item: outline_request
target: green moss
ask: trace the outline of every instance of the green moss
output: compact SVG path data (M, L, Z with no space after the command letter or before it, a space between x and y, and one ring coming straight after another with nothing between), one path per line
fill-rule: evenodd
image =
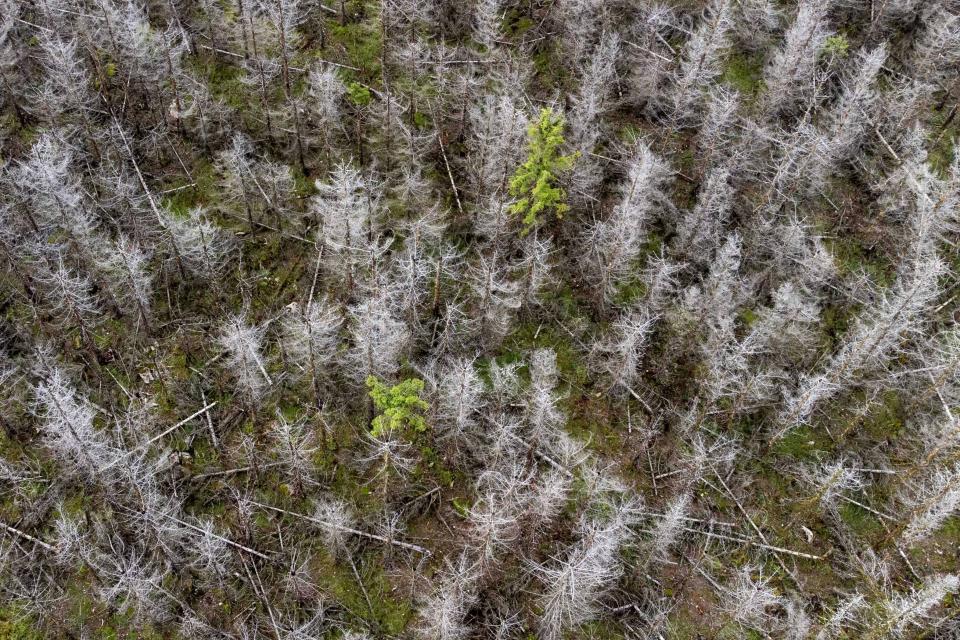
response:
M16 138L24 147L31 146L37 141L40 135L43 130L39 127L35 126L26 126L17 128Z
M185 176L181 179L164 185L164 190L171 191L161 199L161 205L179 217L186 216L188 211L192 208L217 203L219 199L217 188L218 179L216 169L210 161L205 159L198 159L191 169L192 182Z
M412 615L412 611L408 603L397 599L391 595L392 588L382 569L382 558L364 558L357 566L359 574L370 600L369 604L350 567L334 562L328 557L323 557L316 573L320 580L318 585L355 616L366 621L376 632L377 637L397 636L401 634L406 627Z
M904 426L904 417L902 413L902 402L898 392L889 389L882 396L879 402L873 406L863 422L864 429L873 437L877 439L896 437L902 430Z
M684 611L680 610L672 614L667 623L667 632L666 637L670 640L693 640L705 637L701 634L704 630L702 625L698 624L693 620Z
M839 513L842 520L857 534L862 537L869 539L875 538L883 534L884 530L882 524L875 516L865 509L850 503L845 502L839 506Z
M617 307L628 307L645 296L647 292L646 285L639 276L622 281L616 286L613 301Z
M647 289L642 279L641 273L651 256L660 255L663 245L663 237L655 232L650 232L644 242L644 246L631 271L634 275L624 280L617 285L613 300L618 307L626 307L647 295Z
M628 144L633 144L642 139L644 134L643 130L633 124L629 123L621 127L617 135L620 140Z
M111 615L102 621L102 625L96 631L94 637L98 640L161 640L174 640L180 636L166 632L162 633L156 629L152 623L145 623L132 620L129 612Z
M741 323L744 328L748 328L752 326L757 319L759 319L759 314L755 311L748 308L744 308L739 313L739 318Z
M116 611L107 607L93 595L91 588L92 574L79 562L74 572L65 584L62 617L49 617L46 623L52 626L45 635L39 633L37 625L29 618L29 633L18 635L19 628L6 626L8 622L16 622L18 618L6 618L10 608L0 609L0 640L32 640L44 637L54 638L83 636L96 639L179 640L180 634L160 628L154 623L135 618L133 610ZM76 632L68 636L67 629ZM84 505L84 510L90 506Z
M216 462L219 458L219 454L215 447L205 438L198 438L193 440L192 445L192 452L193 458L191 463L194 468L202 469L205 468L213 468ZM200 433L206 434L208 430L204 430Z
M105 350L111 347L117 342L122 340L127 336L127 332L126 328L121 320L110 317L103 322L99 326L93 336L94 343L98 349Z
M552 39L539 41L536 51L531 58L536 74L536 78L544 87L552 89L566 89L570 81L569 71L570 67L561 60L561 55L558 49L558 44Z
M504 32L511 37L520 37L536 25L533 19L519 8L510 8L505 14L503 29Z
M555 352L562 385L586 385L588 378L586 365L580 353L572 343L570 336L558 327L531 322L521 324L507 340L508 351L496 360L502 365L510 362L525 361L524 353L543 348L550 348ZM564 389L568 392L576 394L576 389ZM484 373L488 370L488 366L483 368ZM520 373L526 373L525 367Z
M960 139L960 114L952 112L956 107L955 102L947 100L943 109L934 111L928 126L928 136L929 142L928 161L934 171L942 177L946 177L950 166L955 157L957 140Z
M379 504L369 485L362 482L350 469L348 465L338 464L334 469L330 487L332 493L353 506L359 514L369 514L375 512Z
M938 537L948 541L952 541L955 547L960 548L960 516L952 516L945 521L938 531Z
M451 499L451 504L460 517L464 518L468 517L471 506L470 502L459 497L455 497Z
M249 108L250 98L248 94L248 88L241 80L241 71L238 67L217 61L214 57L198 63L196 66L200 67L200 72L206 76L208 87L213 96L223 101L228 105L236 109L244 110Z
M179 350L174 350L166 356L165 361L171 375L174 379L181 380L185 380L189 379L192 373L189 368L187 357L185 353Z
M774 450L777 454L801 460L817 458L819 454L830 449L831 443L828 437L807 427L799 427L791 431L775 444Z
M20 605L13 603L0 608L0 640L40 640L44 637L37 629L36 623L32 616L28 615Z
M681 139L681 143L684 146L676 152L677 163L680 171L686 174L694 173L696 160L693 150L685 140ZM695 203L695 195L688 181L678 181L677 184L678 197L686 198L687 202L677 203L692 207Z
M304 198L311 196L315 193L315 180L305 175L299 166L290 167L294 183L294 192L297 197Z
M764 636L751 629L747 629L735 622L731 620L726 615L715 623L720 625L712 636L708 636L715 640L762 640ZM692 632L685 630L686 634L681 636L676 636L678 638L699 640L704 637L702 627L697 627ZM674 636L669 635L670 640L673 640Z
M432 447L426 446L421 446L420 451L424 463L418 469L419 471L426 472L433 476L438 485L451 487L456 483L456 474L445 465L442 458Z
M430 124L430 120L429 116L424 113L417 111L414 115L414 122L417 127L421 129L427 128Z
M847 331L851 322L855 320L856 314L854 309L833 305L825 307L821 315L821 322L820 327L822 334L823 349L827 352L831 352L839 343Z
M349 23L345 25L331 24L329 29L330 43L332 47L342 49L349 65L359 68L359 72L347 69L343 73L344 78L349 81L357 77L367 80L368 84L380 80L380 63L382 52L382 42L379 18L375 17L369 21Z
M763 87L762 75L763 65L762 55L758 53L752 54L735 53L729 59L720 81L735 89L747 97L755 97L762 91Z
M89 506L86 495L81 494L77 494L63 500L62 507L65 514L70 517L78 517L82 515L85 510L89 508Z
M866 248L854 237L846 234L841 236L824 240L826 245L833 255L835 263L841 275L845 276L865 272L877 283L881 286L889 286L893 283L895 273L891 264L875 251Z
M549 301L553 306L557 314L561 317L577 323L585 315L578 297L578 292L571 288L568 283L563 283L558 287L548 292L544 297L545 301Z
M621 640L627 637L622 630L614 622L607 620L594 620L583 623L576 632L572 633L570 637L575 639L606 640Z

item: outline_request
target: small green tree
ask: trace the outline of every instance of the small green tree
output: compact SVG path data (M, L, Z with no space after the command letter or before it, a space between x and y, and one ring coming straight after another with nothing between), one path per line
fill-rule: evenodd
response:
M822 48L821 52L827 56L839 58L847 58L849 51L849 42L844 34L827 37Z
M526 235L535 226L541 222L540 214L552 210L559 219L570 208L566 203L567 194L563 188L557 186L558 174L570 169L580 152L564 156L558 151L564 142L563 132L565 120L562 114L555 114L551 108L543 108L540 113L539 119L528 128L528 158L516 171L509 183L509 194L518 199L511 207L511 213L523 216L524 228L521 235Z
M356 82L350 82L347 87L347 95L350 101L356 105L361 106L366 106L371 102L372 98L371 94L368 88Z
M381 437L397 429L411 428L419 433L427 429L425 418L421 413L430 407L420 396L424 386L423 380L416 378L405 379L391 388L371 374L366 381L370 396L379 414L373 419L371 433L376 437Z

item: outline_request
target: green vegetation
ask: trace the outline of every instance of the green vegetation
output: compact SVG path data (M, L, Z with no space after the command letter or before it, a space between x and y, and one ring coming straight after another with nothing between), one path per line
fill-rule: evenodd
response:
M429 404L420 397L424 387L424 381L416 378L408 378L393 386L388 386L373 376L369 376L366 381L369 393L379 414L373 419L371 433L376 437L382 437L395 431L402 432L412 430L416 432L426 431L427 425L423 412L429 409Z
M344 24L334 23L328 26L332 48L344 50L347 62L359 72L352 69L346 69L346 76L356 74L368 82L379 82L381 73L380 62L383 46L379 21L372 19Z
M25 614L21 607L15 604L11 604L4 607L0 608L0 640L41 640L43 636L40 631L36 629L33 617Z
M805 427L801 427L793 430L780 440L773 449L779 454L796 459L815 459L825 449L829 448L830 441L826 434L820 433Z
M850 42L844 34L836 34L827 38L823 46L822 51L825 55L841 58L845 58L849 55Z
M555 114L551 108L541 109L538 120L528 128L528 158L516 171L509 183L509 194L518 199L510 208L512 214L522 216L523 236L542 223L541 215L552 212L560 219L569 208L566 191L558 185L559 174L569 170L580 152L565 156L560 154L560 149L564 143L563 131L566 119L560 114Z
M721 82L730 86L745 96L756 96L763 88L762 74L763 70L763 56L740 53L735 53L728 60L724 71L720 78Z
M359 106L366 106L371 102L372 98L370 90L366 87L356 82L350 82L347 87L347 96L352 103Z
M849 503L844 503L839 506L839 514L843 521L858 535L868 539L875 538L883 534L884 530L882 524L878 518L865 509L857 505Z

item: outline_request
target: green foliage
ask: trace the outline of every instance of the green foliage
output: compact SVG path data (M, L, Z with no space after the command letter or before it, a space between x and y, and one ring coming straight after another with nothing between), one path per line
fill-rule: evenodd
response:
M459 516L466 519L469 515L471 504L466 500L458 497L454 497L451 501L453 507Z
M541 222L541 213L553 211L559 219L568 209L565 190L557 185L558 174L570 169L579 153L564 156L558 151L564 142L563 131L565 120L561 114L555 114L551 108L541 109L539 119L528 128L528 158L517 170L510 181L509 190L511 197L519 198L511 207L511 213L523 216L524 235Z
M347 95L349 100L354 104L361 106L366 106L372 101L371 93L368 88L356 82L350 82L347 87Z
M372 433L376 438L396 430L412 429L417 432L423 432L428 428L422 412L430 407L420 396L424 387L423 380L416 378L408 378L390 388L374 376L369 376L366 381L369 393L379 413L372 422Z
M0 640L39 640L43 637L41 633L35 629L35 626L30 618L25 615L16 605L10 605L0 609Z
M842 34L837 34L827 38L822 49L822 53L826 55L841 58L846 58L849 51L849 40Z

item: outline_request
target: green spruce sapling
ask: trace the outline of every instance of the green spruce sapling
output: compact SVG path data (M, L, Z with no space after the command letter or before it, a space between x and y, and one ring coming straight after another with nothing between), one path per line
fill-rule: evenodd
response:
M393 386L388 386L372 375L367 378L366 383L378 414L373 420L371 432L374 437L380 438L394 431L411 429L421 433L428 428L422 412L427 410L430 405L420 397L424 387L423 380L416 378L408 378Z
M524 227L522 235L526 234L541 222L541 213L553 211L559 219L569 208L566 202L567 192L557 184L558 174L570 170L579 153L562 156L559 151L564 142L563 132L565 120L562 114L555 114L551 108L543 108L540 113L539 119L528 128L528 158L516 171L509 183L509 194L518 200L510 207L511 213L522 216Z

